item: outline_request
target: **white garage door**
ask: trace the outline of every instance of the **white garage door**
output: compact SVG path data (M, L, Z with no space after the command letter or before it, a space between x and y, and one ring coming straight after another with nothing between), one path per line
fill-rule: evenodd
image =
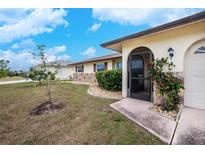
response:
M184 102L185 106L188 106L201 109L205 109L205 41L203 44L203 42L196 45L189 50L186 56L185 63L185 98Z

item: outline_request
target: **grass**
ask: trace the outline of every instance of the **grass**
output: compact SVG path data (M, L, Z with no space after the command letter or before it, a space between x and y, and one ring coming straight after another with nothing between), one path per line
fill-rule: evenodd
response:
M21 80L25 78L18 76L14 76L12 77L5 77L0 79L0 83L2 81L10 81Z
M110 107L109 104L113 103L116 100L102 99L93 97L87 94L87 90L88 86L84 85L76 85L69 83L56 83L52 84L52 99L63 102L66 106L64 109L48 115L34 116L29 116L29 110L46 101L47 97L46 86L36 86L32 83L19 83L21 84L4 85L0 85L0 144L164 144L162 141L142 128L138 126Z

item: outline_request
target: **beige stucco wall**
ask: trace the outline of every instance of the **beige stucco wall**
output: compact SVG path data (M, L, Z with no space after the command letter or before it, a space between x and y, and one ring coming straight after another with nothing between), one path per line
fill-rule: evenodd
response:
M113 63L112 67L113 69L117 69L117 62L122 62L122 58L116 58L118 59L113 59L113 61L112 65Z
M121 58L117 58L115 59L106 60L95 62L86 63L82 64L84 65L84 72L82 73L94 73L94 67L93 69L94 65L94 64L103 63L107 62L107 69L110 70L114 69L116 66L116 62L123 60Z
M167 57L168 56L168 52L167 51L170 46L174 49L174 53L173 62L176 66L174 70L176 72L183 72L184 70L184 56L187 50L191 45L197 41L202 39L205 38L205 21L201 21L196 23L176 28L166 31L139 38L126 41L122 43L123 71L123 96L127 98L127 63L129 55L133 50L139 47L144 47L142 46L149 48L153 53L155 58Z
M88 63L84 64L84 73L93 73L93 68L94 70L93 65L93 63Z
M73 78L73 74L75 70L74 69L73 67L59 67L61 68L53 67L48 67L48 70L52 72L52 73L57 72L56 77L56 79L64 80L68 79Z

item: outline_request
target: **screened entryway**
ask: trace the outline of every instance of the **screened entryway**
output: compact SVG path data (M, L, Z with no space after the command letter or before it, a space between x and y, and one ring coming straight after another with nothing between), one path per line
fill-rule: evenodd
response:
M152 87L151 80L149 76L148 71L151 61L152 63L153 57L152 53L148 48L144 48L144 47L142 48L138 48L133 51L132 52L129 57L128 62L128 96L132 98L140 99L141 100L152 101Z

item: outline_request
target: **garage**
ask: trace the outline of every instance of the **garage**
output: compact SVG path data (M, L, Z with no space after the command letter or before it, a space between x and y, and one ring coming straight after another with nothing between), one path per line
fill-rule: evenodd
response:
M193 45L187 52L185 56L185 92L184 105L187 106L200 109L205 109L205 40L203 40Z

